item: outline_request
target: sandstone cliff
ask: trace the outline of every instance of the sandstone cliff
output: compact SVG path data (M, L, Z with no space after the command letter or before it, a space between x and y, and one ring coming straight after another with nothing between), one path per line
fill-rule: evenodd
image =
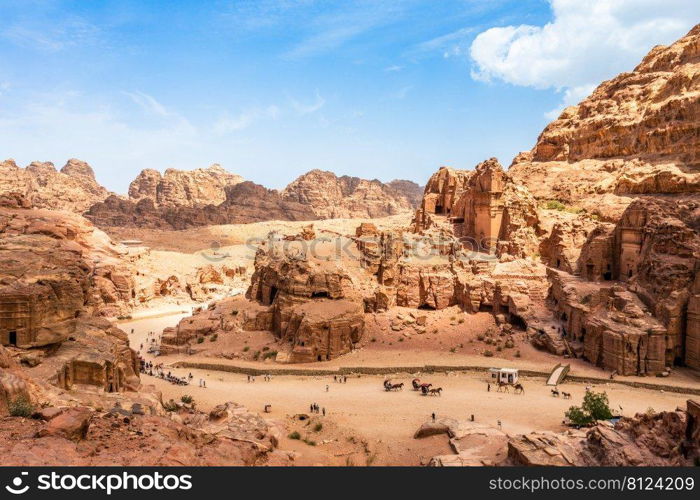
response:
M696 26L689 34L668 47L656 46L632 72L622 74L602 84L584 101L563 111L560 117L545 128L532 151L516 157L509 171L516 181L528 187L537 198L559 200L569 204L578 204L613 219L619 216L633 196L644 194L677 193L698 193L700 189L700 26Z
M218 205L226 200L226 188L245 181L241 176L229 173L219 165L215 164L209 167L186 171L168 168L162 176L158 171L150 169L143 170L130 185L128 193L129 199L135 202L145 199L151 200L156 207L191 207L203 205Z
M97 183L94 173L89 165L81 160L70 159L61 170L57 171L51 162L34 162L25 168L18 167L14 161L10 159L0 163L0 195L6 195L10 193L20 193L35 206L41 208L68 210L75 213L82 213L95 203L102 201L109 195L108 191Z
M409 181L394 181L393 186L384 184L377 180L368 180L346 176L338 177L330 171L313 170L297 178L282 191L282 197L286 200L306 205L315 213L318 218L335 218L380 217L396 214L414 208L415 188L404 184ZM408 187L409 193L408 197L404 192Z

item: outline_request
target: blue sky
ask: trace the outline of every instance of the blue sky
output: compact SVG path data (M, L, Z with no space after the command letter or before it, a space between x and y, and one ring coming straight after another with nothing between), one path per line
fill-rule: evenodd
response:
M214 163L268 187L280 188L312 168L383 180L406 178L422 183L441 164L467 169L493 155L507 166L517 152L531 148L542 128L567 104L578 102L601 80L632 68L654 44L672 42L700 21L700 3L695 0L419 0L279 0L190 2L120 1L0 1L0 158L14 158L21 166L35 160L53 162L60 168L70 156L90 162L102 184L122 194L141 168L197 168Z

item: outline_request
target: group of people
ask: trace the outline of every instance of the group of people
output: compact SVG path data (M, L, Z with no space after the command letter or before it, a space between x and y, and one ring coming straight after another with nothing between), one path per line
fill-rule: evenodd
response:
M247 382L250 383L254 383L256 378L254 375L247 375ZM272 380L272 376L269 374L264 374L263 376L263 380L267 382L269 382Z
M326 416L326 411L325 407L321 408L317 403L314 403L310 404L310 412L313 413L319 414L320 413L324 416Z
M334 375L334 381L338 383L346 383L347 381L347 376L343 375Z
M140 361L140 369L141 373L151 376L154 376L165 380L175 385L189 385L189 384L193 377L191 372L188 377L180 377L172 373L171 371L165 372L162 364L155 364L151 361L146 361L142 359Z

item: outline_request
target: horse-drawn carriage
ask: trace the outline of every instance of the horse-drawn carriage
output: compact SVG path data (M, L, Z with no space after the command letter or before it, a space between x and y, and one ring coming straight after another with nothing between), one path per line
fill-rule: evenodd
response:
M441 387L436 388L432 388L433 383L421 383L420 379L412 379L412 386L415 391L420 391L422 395L441 395L442 389Z
M519 373L518 369L508 368L489 368L489 383L496 384L498 393L504 391L509 393L509 387L513 385L515 393L524 393L524 389L522 384L518 382L519 378Z

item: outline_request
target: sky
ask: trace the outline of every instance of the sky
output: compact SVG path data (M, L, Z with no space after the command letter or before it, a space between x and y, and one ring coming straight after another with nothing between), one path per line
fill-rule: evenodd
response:
M125 193L131 180L143 169L193 169L218 163L230 171L271 188L281 188L306 171L316 168L366 178L413 180L422 184L441 164L467 169L494 155L506 167L518 152L532 148L541 129L565 107L581 100L601 81L633 68L653 45L672 43L700 21L699 0L331 0L132 1L0 0L0 158L14 158L21 167L33 161L51 161L59 168L71 157L90 162L99 182L115 192Z

